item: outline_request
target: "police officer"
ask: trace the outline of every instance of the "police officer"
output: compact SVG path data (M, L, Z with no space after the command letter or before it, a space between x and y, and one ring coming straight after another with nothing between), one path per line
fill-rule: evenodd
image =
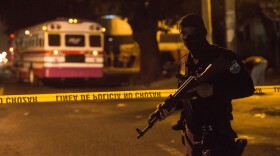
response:
M232 129L231 120L233 120L232 111L232 105L231 101L234 99L250 96L254 93L254 86L251 78L248 72L244 69L244 65L235 53L229 50L208 43L206 39L207 31L201 17L195 14L189 14L181 18L178 25L179 30L182 41L189 51L187 55L183 56L179 64L178 71L178 82L179 86L190 76L197 76L201 74L209 64L213 63L218 57L222 56L226 61L230 62L230 66L222 72L198 86L187 91L191 96L179 100L179 103L175 104L176 108L169 110L163 109L160 115L160 120L164 119L176 109L182 110L181 117L177 124L172 127L175 130L181 130L183 135L183 142L187 148L187 156L200 156L204 155L217 156L226 156L241 155L237 151L236 143L237 133ZM186 101L190 103L192 107L192 112L191 113L183 108Z

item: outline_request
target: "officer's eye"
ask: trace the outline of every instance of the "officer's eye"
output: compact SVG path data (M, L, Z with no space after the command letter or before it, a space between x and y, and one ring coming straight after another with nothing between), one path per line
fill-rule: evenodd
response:
M180 34L181 37L186 38L194 33L195 29L196 28L188 27L184 27L186 28L182 28L179 30Z
M187 34L180 34L181 39L182 38L186 38L185 39L189 37L189 35Z

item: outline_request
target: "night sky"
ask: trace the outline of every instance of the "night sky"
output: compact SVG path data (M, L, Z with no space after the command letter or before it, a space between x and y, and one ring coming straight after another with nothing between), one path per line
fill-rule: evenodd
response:
M8 42L9 38L8 35L20 29L50 20L54 20L58 17L79 17L80 10L83 6L74 3L82 0L44 0L46 1L40 0L0 0L0 52L8 50L9 46Z
M79 16L82 7L80 3L78 3L79 1L75 2L74 0L44 0L46 1L40 0L1 0L0 3L0 18L1 22L5 23L7 27L6 33L10 33L16 30L32 25L47 21L48 20L52 20L58 17L74 17Z

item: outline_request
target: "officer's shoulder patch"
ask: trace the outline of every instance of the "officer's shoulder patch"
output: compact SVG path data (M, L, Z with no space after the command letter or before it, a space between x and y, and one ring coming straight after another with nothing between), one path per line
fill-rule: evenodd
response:
M230 69L229 67L231 73L236 74L240 72L241 68L240 64L238 64L237 60L233 60L231 63Z

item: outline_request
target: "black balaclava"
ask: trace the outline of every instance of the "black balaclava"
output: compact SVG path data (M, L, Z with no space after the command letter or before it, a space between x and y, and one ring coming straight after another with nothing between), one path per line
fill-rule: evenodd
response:
M179 20L178 26L181 36L184 36L184 32L182 30L185 28L189 28L193 29L193 32L184 37L181 37L182 40L184 44L188 49L193 56L198 59L207 55L204 50L209 44L206 39L207 31L205 27L204 23L201 17L195 14L189 14L184 16Z

